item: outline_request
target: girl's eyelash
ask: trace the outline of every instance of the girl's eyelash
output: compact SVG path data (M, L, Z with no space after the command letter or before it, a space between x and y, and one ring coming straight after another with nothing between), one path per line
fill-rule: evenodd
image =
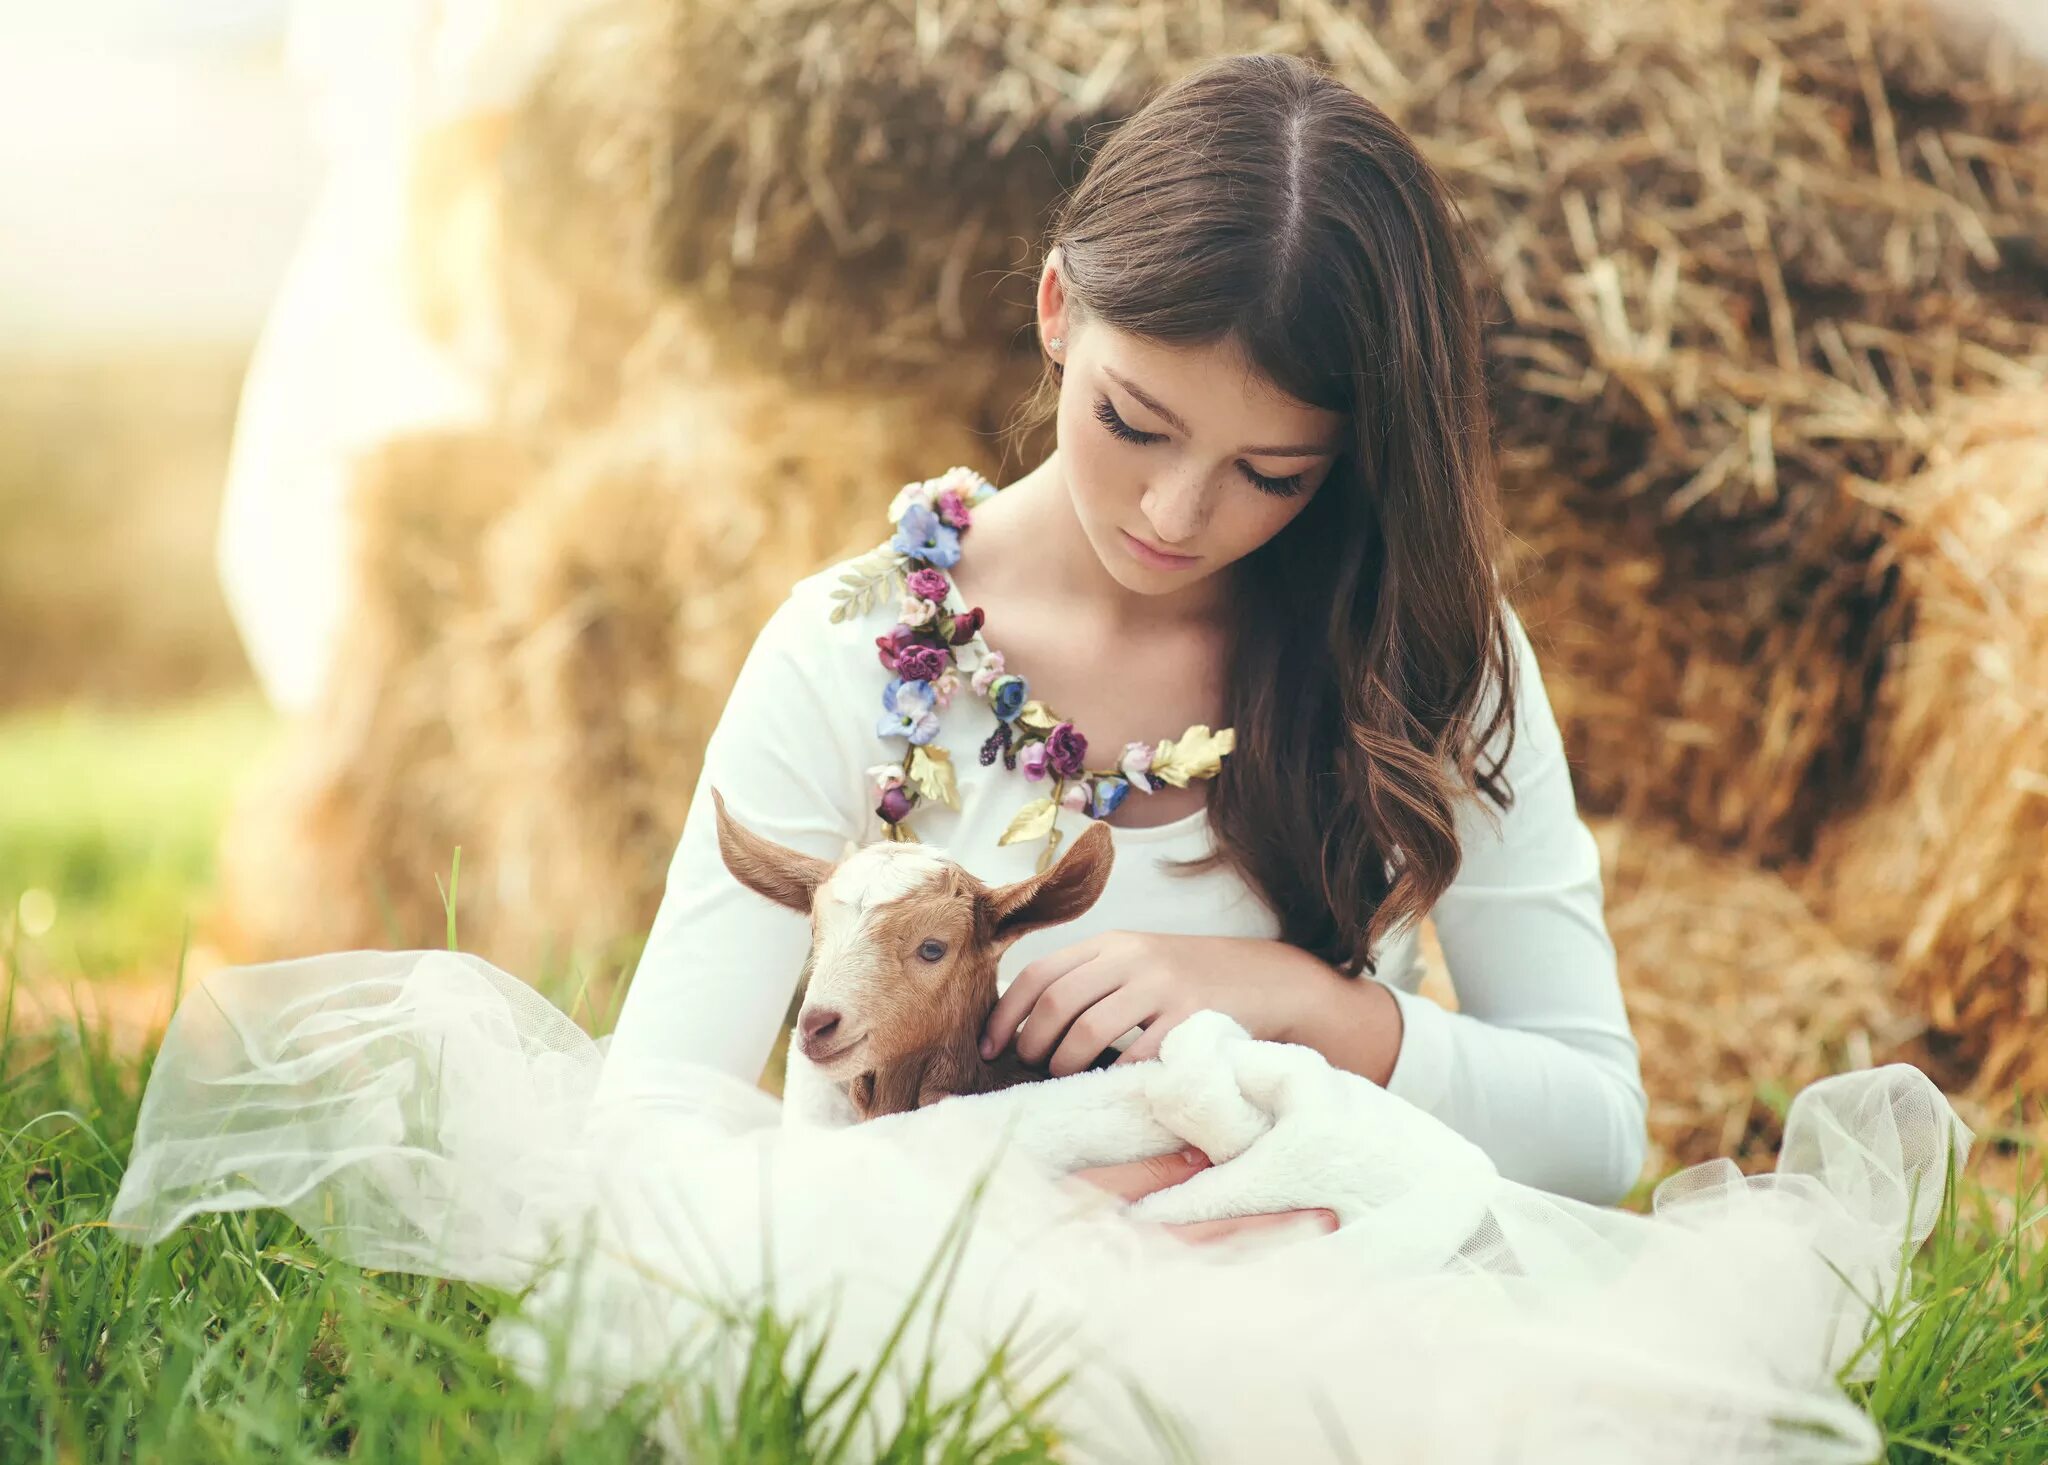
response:
M1267 478L1247 468L1244 470L1255 486L1264 492L1281 497L1288 497L1298 492L1305 476L1299 473L1281 478Z
M1144 432L1132 427L1122 419L1106 396L1099 397L1093 413L1113 435L1127 442L1146 443L1160 440L1163 435Z
M1164 435L1144 432L1126 423L1116 411L1108 398L1099 396L1093 414L1112 435L1126 442L1142 444L1162 440ZM1254 486L1263 492L1282 497L1291 496L1299 491L1305 475L1295 474L1280 478L1270 478L1255 472L1247 467L1243 470Z

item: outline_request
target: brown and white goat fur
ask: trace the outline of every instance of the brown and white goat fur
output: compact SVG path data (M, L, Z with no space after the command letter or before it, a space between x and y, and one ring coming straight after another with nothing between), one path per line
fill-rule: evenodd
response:
M1024 934L1077 918L1099 899L1114 859L1110 830L1092 822L1056 864L1030 879L992 888L931 847L912 842L880 841L853 851L836 863L796 851L757 834L732 817L714 788L720 856L741 884L811 919L812 940L802 973L804 996L790 1043L785 1100L806 1118L842 1123L915 1109L949 1096L983 1092L1046 1078L1046 1069L1027 1065L1008 1047L993 1060L981 1059L977 1042L997 998L997 960Z

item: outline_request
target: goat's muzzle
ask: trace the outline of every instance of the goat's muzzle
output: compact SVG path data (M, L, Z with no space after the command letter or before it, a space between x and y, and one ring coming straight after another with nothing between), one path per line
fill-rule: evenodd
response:
M865 1034L848 1034L841 1012L833 1008L807 1006L799 1013L798 1026L799 1047L806 1058L822 1067L830 1067L838 1059L849 1054L865 1040Z

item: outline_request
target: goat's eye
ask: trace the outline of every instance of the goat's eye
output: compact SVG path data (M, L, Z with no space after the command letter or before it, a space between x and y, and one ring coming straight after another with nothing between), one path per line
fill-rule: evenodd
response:
M946 947L944 943L936 939L926 939L918 949L918 955L927 962L936 962L946 953Z

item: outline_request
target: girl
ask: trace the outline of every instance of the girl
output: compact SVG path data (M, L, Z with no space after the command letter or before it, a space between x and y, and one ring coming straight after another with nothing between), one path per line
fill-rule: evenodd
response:
M709 743L668 892L607 1050L520 980L456 952L358 952L214 973L178 1006L109 1221L155 1241L196 1211L277 1205L355 1264L452 1275L526 1293L492 1344L534 1382L659 1385L661 1428L683 1439L668 1361L696 1359L688 1397L775 1369L745 1323L762 1298L802 1322L807 1421L812 1381L880 1446L914 1369L936 1399L1049 1399L1046 1421L1079 1459L1871 1459L1877 1426L1840 1391L1971 1138L1932 1083L1906 1064L1835 1076L1795 1096L1777 1173L1749 1180L1723 1160L1671 1178L1652 1218L1601 1206L1623 1195L1645 1151L1638 1059L1603 922L1601 875L1529 642L1494 571L1499 534L1473 301L1462 278L1452 211L1413 148L1379 111L1296 62L1248 56L1194 73L1127 122L1055 220L1037 277L1056 451L1003 490L964 468L906 487L876 550L799 582L759 635ZM884 837L940 844L985 883L1028 878L1089 820L1102 821L1117 855L1085 916L1021 936L1003 952L984 1050L1046 1062L1054 1073L1142 1059L1201 1008L1320 1053L1349 1077L1282 1049L1161 1065L1100 1083L1228 1135L1321 1103L1344 1117L1233 1152L1267 1196L1353 1191L1347 1225L1315 1246L1249 1246L1218 1260L1076 1204L1032 1165L987 1166L971 1100L826 1136L779 1127L780 1112L755 1087L806 955L807 922L742 887L717 852L713 788L755 833L825 860ZM1431 915L1449 960L1460 1010L1417 998L1416 921ZM1184 1180L1199 1157L1084 1171L1126 1198ZM1298 1224L1296 1212L1208 1223L1180 1235ZM1304 1134L1342 1134L1324 1177ZM563 1242L590 1242L573 1268L542 1263Z
M1259 54L1216 61L1168 89L1116 131L1054 219L1037 284L1037 325L1047 367L1037 408L1056 413L1056 450L1001 491L966 468L905 489L876 531L889 545L800 581L759 634L711 739L657 920L616 1029L600 1097L659 1104L666 1075L693 1061L751 1079L769 1056L805 954L806 923L739 886L719 862L710 787L756 832L825 859L879 837L929 840L990 884L1023 878L1087 819L1107 821L1118 851L1107 891L1083 919L1024 937L1006 953L984 1042L1069 1074L1120 1047L1119 1063L1148 1057L1188 1013L1220 1008L1257 1036L1308 1045L1435 1115L1485 1150L1506 1177L1598 1204L1623 1196L1645 1157L1645 1094L1603 915L1601 874L1532 649L1496 578L1501 533L1477 316L1452 203L1410 141L1378 108L1301 60ZM1416 924L1426 913L1438 929L1459 1003L1454 1013L1418 996ZM1088 1175L1128 1196L1184 1177L1192 1158ZM892 568L915 572L903 597L864 595Z

